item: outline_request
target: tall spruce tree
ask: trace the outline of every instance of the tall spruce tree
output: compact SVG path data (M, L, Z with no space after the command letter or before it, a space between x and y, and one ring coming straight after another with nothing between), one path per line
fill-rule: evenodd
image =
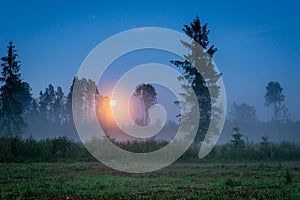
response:
M26 125L24 118L25 110L28 105L27 105L31 98L30 87L28 83L22 81L20 70L20 61L17 60L18 55L14 45L11 40L8 47L7 56L1 57L2 63L1 65L2 69L0 80L1 84L0 90L1 108L0 112L1 120L1 125L0 125L2 133L10 136L15 135L21 135Z
M184 25L183 30L187 36L194 40L190 43L182 41L183 45L188 50L189 54L184 56L186 59L182 61L176 59L170 62L184 71L183 75L186 80L188 80L188 86L183 84L183 88L192 87L196 95L198 100L200 119L197 134L194 141L196 144L202 141L208 129L210 121L212 108L212 103L217 99L212 97L211 96L208 87L212 89L215 97L219 95L219 88L216 84L221 75L221 74L215 71L214 65L212 59L213 56L217 50L214 45L210 45L210 42L208 36L210 32L207 27L208 23L202 25L198 16L188 25ZM187 93L188 94L184 94L184 99L188 102L191 95ZM199 44L204 49L199 51ZM202 75L205 75L205 79ZM201 75L199 72L200 69Z

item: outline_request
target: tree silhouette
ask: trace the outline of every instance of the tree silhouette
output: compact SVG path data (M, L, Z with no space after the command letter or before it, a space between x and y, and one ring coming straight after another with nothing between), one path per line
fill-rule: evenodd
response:
M273 105L274 115L274 120L277 121L279 120L279 115L280 111L282 111L286 110L286 108L283 104L285 100L285 96L283 94L283 89L280 84L280 83L272 81L267 84L266 88L265 101L265 105L268 106Z
M184 73L183 75L186 80L188 80L188 85L192 87L197 97L198 101L200 115L200 119L197 134L194 141L197 143L204 139L204 136L207 132L209 125L211 114L212 108L212 104L215 100L209 93L208 87L213 88L214 95L215 97L219 95L219 88L216 84L221 75L215 71L213 62L212 57L217 50L214 45L210 45L210 40L209 42L208 36L210 32L207 27L208 23L202 25L198 16L197 16L190 25L184 25L183 30L187 36L194 40L193 42L189 43L182 41L183 45L187 48L190 53L189 55L184 55L187 60L181 61L175 60L170 62L173 64L182 69L183 69ZM190 97L188 93L183 96L187 102ZM205 52L199 52L199 43ZM198 70L198 69L201 69L202 76ZM202 77L203 73L207 78ZM183 88L185 87L183 84Z
M54 123L55 119L54 113L55 95L55 90L53 85L51 84L49 84L47 88L46 88L44 92L42 91L40 91L39 100L39 108L41 115L41 116L46 123L51 126Z
M240 132L240 128L236 126L233 129L234 133L232 134L233 140L232 138L231 143L233 147L233 148L238 149L243 149L245 147L245 143L243 139L242 140L243 135Z
M72 96L75 80L76 82L76 77L74 77L68 93L66 97L65 110L66 108L66 120L72 124L73 124L72 106Z
M135 96L140 98L141 105L142 109L141 107L143 113L141 117L143 119L139 119L135 122L137 122L137 124L144 126L148 124L149 122L149 111L150 107L157 103L157 94L154 87L150 84L146 84L142 83L136 87L134 94Z
M63 91L61 87L59 86L55 92L54 110L54 118L56 122L57 125L62 126L66 119L66 110L65 106L66 98Z
M2 57L1 59L3 63L1 64L2 70L0 79L1 85L0 90L1 108L0 112L1 120L1 131L6 134L11 136L14 135L21 135L26 125L24 118L25 110L28 104L31 100L31 96L30 87L28 83L22 81L20 70L20 61L17 60L18 55L14 45L11 40L8 47L7 56Z
M272 144L273 143L269 142L268 138L269 140L268 136L265 135L261 137L262 140L259 145L260 150L263 152L265 157L267 158L271 158L272 154Z
M238 104L234 102L231 107L230 113L229 114L232 121L241 125L242 124L252 124L258 121L258 119L256 113L255 107L247 104L246 103Z

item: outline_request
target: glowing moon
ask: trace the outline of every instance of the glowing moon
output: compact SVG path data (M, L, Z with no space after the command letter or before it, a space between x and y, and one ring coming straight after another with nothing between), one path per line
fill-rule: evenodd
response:
M111 106L116 106L116 100L111 100L110 103Z

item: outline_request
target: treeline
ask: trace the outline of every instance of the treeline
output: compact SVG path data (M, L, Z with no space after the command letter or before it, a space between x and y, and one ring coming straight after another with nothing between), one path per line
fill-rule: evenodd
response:
M72 101L74 101L81 106L77 106L82 110L82 120L88 120L90 111L96 107L95 102L102 101L104 98L99 93L95 82L82 78L75 77L68 93L65 94L60 86L56 88L50 83L44 90L40 92L37 98L33 97L30 84L23 80L21 73L21 64L18 58L17 51L11 40L7 48L7 55L1 58L0 91L0 135L12 137L15 136L32 136L39 139L49 137L67 136L74 139L78 139L72 117ZM75 81L76 82L78 92L77 92L75 97L72 95Z
M256 110L255 106L248 105L247 103L233 103L229 109L229 113L224 126L220 140L221 143L225 143L229 141L231 136L232 131L232 127L236 126L240 127L244 135L246 140L258 142L261 140L261 135L267 135L270 141L277 143L283 140L292 141L298 144L300 144L299 132L300 128L300 121L292 120L288 111L286 107L282 106L278 112L275 120L274 116L270 121L260 121L256 114Z
M244 140L244 136L240 132L239 127L234 127L230 142L226 143L222 145L217 145L209 154L206 159L211 160L216 160L223 161L221 160L254 161L261 161L259 160L267 161L276 160L280 161L281 160L294 161L300 159L300 148L299 144L283 140L277 143L270 142L268 136L262 136L260 141L256 143L247 141L249 140Z
M97 161L87 150L82 143L70 139L66 137L49 138L40 140L36 140L31 137L23 139L19 136L2 136L0 139L0 162L78 162L82 161L89 162ZM263 136L261 142L257 143L248 143L243 140L241 134L237 131L232 134L232 139L229 143L215 146L213 150L203 159L199 161L198 154L199 148L193 145L179 158L178 162L190 162L207 161L211 162L250 161L295 161L300 159L300 146L286 141L276 144L268 141L267 137ZM169 143L165 141L149 140L147 141L129 141L123 142L113 141L116 145L125 150L137 153L144 153L158 150Z
M72 102L73 98L74 98L77 104L79 104L82 110L82 120L89 120L89 114L93 108L95 110L95 104L96 98L100 98L100 96L96 94L91 94L91 88L96 88L95 82L83 78L81 79L75 77L69 91L67 95L65 95L61 87L54 88L53 84L49 84L45 90L40 92L38 98L32 98L32 100L25 115L25 119L27 126L24 132L25 132L27 136L31 135L35 138L56 137L62 136L66 136L72 139L78 140L79 139L74 125L72 113ZM75 97L72 97L72 93L75 81L78 83L79 91Z
M296 143L296 144L300 144L299 129L300 131L300 121L296 121L290 120L283 123L279 123L275 121L266 121L268 122L257 121L253 123L236 121L226 120L221 136L219 140L220 143L226 143L230 140L232 132L232 127L238 125L241 129L243 133L245 141L253 141L256 143L260 141L262 136L268 136L270 141L275 143L279 143L284 140L288 141L292 141Z
M59 161L63 162L84 161L94 161L93 157L89 153L83 145L82 143L76 142L66 137L49 138L40 140L37 140L31 137L23 139L19 136L2 136L0 139L0 162L55 162Z

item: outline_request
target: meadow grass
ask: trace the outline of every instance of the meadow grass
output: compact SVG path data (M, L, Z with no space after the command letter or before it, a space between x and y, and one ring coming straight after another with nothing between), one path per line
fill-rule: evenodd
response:
M285 162L278 164L277 162L243 163L175 163L165 168L155 172L140 174L132 174L119 172L111 169L99 163L87 162L80 163L16 163L12 164L0 163L0 191L1 199L94 199L252 199L286 199L290 200L295 199L300 199L300 162Z

